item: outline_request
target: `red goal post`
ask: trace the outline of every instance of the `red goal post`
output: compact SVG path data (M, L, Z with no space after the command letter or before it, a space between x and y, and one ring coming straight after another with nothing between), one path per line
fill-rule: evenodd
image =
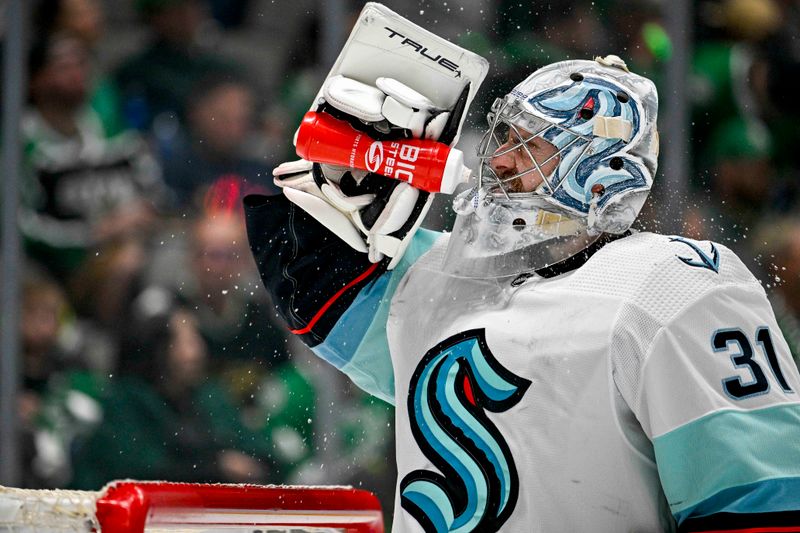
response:
M180 532L203 533L232 532L265 533L291 532L340 533L382 533L384 529L380 503L372 493L350 487L258 486L254 485L197 484L162 482L117 481L109 484L101 491L29 490L0 487L0 531L23 533L67 533L75 532L132 533Z

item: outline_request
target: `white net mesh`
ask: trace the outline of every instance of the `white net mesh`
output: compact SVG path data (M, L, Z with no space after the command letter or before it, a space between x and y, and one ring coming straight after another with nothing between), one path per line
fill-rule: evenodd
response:
M68 533L97 531L97 526L95 519L95 503L99 492L56 490L29 490L0 487L0 533L12 532L17 533Z

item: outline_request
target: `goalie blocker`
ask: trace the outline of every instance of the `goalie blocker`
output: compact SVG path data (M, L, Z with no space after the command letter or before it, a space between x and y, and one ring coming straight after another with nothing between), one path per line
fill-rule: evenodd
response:
M432 195L404 183L373 173L301 160L283 164L274 170L275 182L285 193L274 197L250 196L245 199L250 244L261 267L262 278L272 294L277 311L291 330L310 346L318 346L361 289L389 270L398 267L432 200ZM465 114L488 70L488 61L431 33L381 5L369 2L364 8L343 49L309 110L328 114L379 141L427 137L452 147L457 142ZM347 361L331 360L340 369ZM389 118L408 127L392 126ZM303 259L314 255L318 260L310 262ZM372 101L360 95L371 94Z
M318 120L329 123L334 119L346 122L352 130L338 123L339 132L347 131L352 143L348 150L343 144L337 157L330 157L331 136L314 131L308 121L298 131L295 141L298 152L305 160L281 165L274 172L275 182L291 202L299 206L355 250L367 254L368 261L375 263L390 258L380 269L394 269L429 208L432 200L430 192L450 192L467 176L460 151L451 148L457 141L466 111L488 69L485 59L440 38L378 4L369 3L365 7L339 57L327 77L310 109ZM432 148L430 163L424 166L423 148ZM409 156L406 160L390 155L394 150ZM408 184L384 176L408 180ZM427 144L436 140L443 146ZM401 152L403 145L410 147Z

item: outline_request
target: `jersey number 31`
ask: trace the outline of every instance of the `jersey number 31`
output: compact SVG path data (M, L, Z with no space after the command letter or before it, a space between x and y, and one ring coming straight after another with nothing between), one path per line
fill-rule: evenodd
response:
M712 337L712 346L714 351L730 353L731 361L735 367L748 369L752 376L751 381L745 382L738 376L729 377L722 380L723 388L728 395L737 400L767 393L770 389L770 383L760 364L754 358L754 349L746 334L739 328L716 330ZM768 327L758 327L755 335L756 343L764 355L773 376L785 393L793 393L782 372Z

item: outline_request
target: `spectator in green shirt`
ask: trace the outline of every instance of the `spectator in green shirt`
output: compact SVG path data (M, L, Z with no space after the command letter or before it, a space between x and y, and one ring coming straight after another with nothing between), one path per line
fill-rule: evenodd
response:
M75 475L73 485L79 488L95 489L112 479L127 478L198 482L281 482L280 466L271 461L268 446L262 437L244 427L225 391L206 372L207 348L197 328L196 319L188 309L174 306L170 296L163 292L144 292L134 304L133 318L121 349L118 374L109 383L107 396L103 401L103 420L94 433L78 447L74 463Z

